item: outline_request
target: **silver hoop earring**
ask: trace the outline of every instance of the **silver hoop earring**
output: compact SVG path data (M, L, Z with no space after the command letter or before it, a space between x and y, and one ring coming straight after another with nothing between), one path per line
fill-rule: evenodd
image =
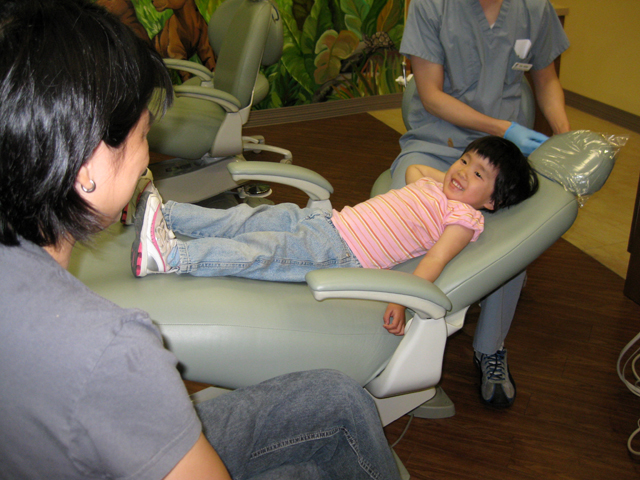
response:
M81 186L82 190L86 193L91 193L95 191L96 187L96 183L91 179L91 181L90 179L91 187L87 189L84 185L81 184Z

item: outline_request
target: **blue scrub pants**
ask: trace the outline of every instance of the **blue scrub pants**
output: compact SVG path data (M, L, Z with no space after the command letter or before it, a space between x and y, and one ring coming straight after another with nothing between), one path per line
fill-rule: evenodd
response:
M203 432L221 458L234 479L261 480L369 479L400 480L399 472L383 432L379 416L372 399L361 386L345 375L333 370L318 370L288 374L272 379L260 384L235 391L195 405L203 426Z
M481 311L474 337L473 346L475 351L491 355L501 348L509 331L516 309L519 298L526 276L524 271L489 295L481 303ZM406 185L405 178L406 169L411 165L418 164L429 166L445 172L453 162L458 160L461 154L450 157L445 157L423 152L411 151L400 154L394 162L392 168L392 179L391 188L401 188ZM428 148L428 144L424 147Z

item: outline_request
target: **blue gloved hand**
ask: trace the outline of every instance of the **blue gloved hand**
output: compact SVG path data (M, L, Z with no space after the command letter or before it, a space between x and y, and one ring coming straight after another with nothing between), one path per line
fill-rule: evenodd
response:
M513 121L511 125L504 134L504 138L511 141L517 145L525 156L528 156L537 148L549 138L545 135L522 126Z

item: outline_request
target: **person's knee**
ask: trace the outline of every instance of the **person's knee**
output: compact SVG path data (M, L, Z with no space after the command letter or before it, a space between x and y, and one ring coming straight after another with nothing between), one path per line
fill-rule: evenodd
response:
M320 369L296 373L302 378L300 379L308 382L312 385L325 389L343 389L347 390L354 389L363 389L357 382L347 375L337 370L331 369Z
M371 398L362 385L361 385L352 378L345 374L337 370L327 369L318 369L294 374L299 376L298 380L305 383L305 388L311 390L315 390L320 393L330 393L332 398L336 399L340 397L344 398L348 398L352 401L364 398L367 403Z

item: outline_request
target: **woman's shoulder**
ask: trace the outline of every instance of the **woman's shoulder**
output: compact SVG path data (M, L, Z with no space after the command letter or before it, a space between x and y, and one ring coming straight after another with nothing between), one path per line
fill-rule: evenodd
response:
M1 375L6 394L0 407L0 430L13 428L15 421L3 414L10 411L32 439L26 449L49 452L62 467L72 471L80 465L92 472L102 468L116 472L135 472L156 462L155 453L175 444L177 436L187 452L201 431L176 367L176 357L164 348L160 334L146 313L140 310L123 308L97 295L56 263L43 250L32 245L25 247L0 247L0 284L9 288L0 289L0 301L4 310L0 320L0 363L12 366ZM166 419L159 429L139 429L139 425L152 425L158 418ZM44 429L52 435L41 435ZM181 437L175 433L188 432Z
M161 344L160 334L146 313L140 310L123 308L95 293L58 264L42 248L27 243L14 247L0 246L0 261L4 267L0 271L0 300L4 310L0 326L1 337L8 336L21 344L21 350L44 360L49 357L57 358L61 353L70 358L76 355L88 361L87 350L92 350L97 357L113 338L119 334L123 328L140 330L142 335L149 335Z

